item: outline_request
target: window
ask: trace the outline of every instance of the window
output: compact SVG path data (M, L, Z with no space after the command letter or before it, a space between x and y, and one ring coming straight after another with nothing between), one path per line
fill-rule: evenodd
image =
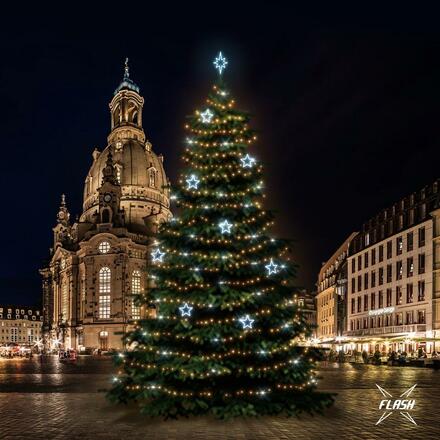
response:
M362 290L362 278L359 274L357 281L357 290L358 292Z
M371 273L371 287L375 287L376 285L376 273L377 272L373 271Z
M370 242L370 237L369 233L366 233L365 236L365 246L369 246Z
M407 284L407 303L412 303L413 301L413 284L411 283L412 284Z
M387 247L387 259L392 258L392 241L388 241L386 245Z
M402 325L403 323L403 314L401 313L396 313L396 321L395 319L396 325Z
M352 314L355 313L355 300L353 297L351 300L351 312Z
M373 317L371 318L370 319L370 328L374 328L375 326L375 321Z
M403 275L403 266L402 261L398 261L396 264L396 280L401 280Z
M411 232L407 234L407 250L408 252L413 250L413 232Z
M424 203L420 205L420 218L423 219L426 217L426 204Z
M409 277L413 276L414 272L414 266L413 259L412 257L407 259L407 277Z
M111 282L111 273L110 268L106 267L102 267L99 272L99 318L104 319L110 319L110 304Z
M402 303L402 291L401 286L397 286L396 289L396 305L401 305Z
M67 321L68 317L68 288L67 281L64 281L62 285L62 291L61 306L62 320L63 322Z
M369 254L367 251L364 255L364 268L367 268L369 264L369 257L368 259Z
M364 295L364 311L368 311L368 295Z
M149 170L149 186L155 188L156 186L156 175L157 173L155 169L153 168Z
M379 299L379 303L378 305L379 309L383 307L383 292L381 291L379 291L378 295Z
M376 249L372 249L371 252L371 263L372 265L376 264Z
M370 274L366 273L364 275L364 289L368 289L369 275Z
M382 266L380 269L379 267L379 285L382 285L384 281L384 270Z
M371 309L374 310L375 308L375 303L376 305L375 297L376 299L375 293L371 293Z
M109 319L110 317L110 295L100 295L99 298L99 318L102 319Z
M387 283L391 282L392 280L392 265L390 264L388 265L387 266Z
M105 254L109 252L110 250L110 243L107 241L103 241L98 245L98 249L101 254Z
M356 269L356 261L354 257L351 261L351 272L354 273L355 273Z
M351 281L351 293L355 293L356 290L355 285L355 278L352 278Z
M420 254L418 257L418 273L421 274L425 273L425 254Z
M402 254L403 248L403 240L402 236L396 238L396 254L398 255Z
M357 311L358 313L361 312L362 306L361 302L362 298L359 296L357 299Z
M425 282L423 281L419 281L418 284L418 301L424 301L425 299Z
M366 329L368 328L368 318L364 318L363 321L363 328Z
M390 315L386 315L385 317L385 321L384 325L387 326L391 326L392 324L392 316Z
M407 312L406 313L406 322L404 322L408 325L413 324L413 311L409 311Z
M362 267L362 257L360 254L358 257L358 269L359 271Z
M384 248L383 250L383 245L380 245L379 248L379 262L382 262L383 260L383 254Z
M141 292L141 272L138 270L134 270L132 274L132 295L139 295ZM133 298L132 301L132 318L135 319L140 319L140 307L135 304L135 298Z
M418 231L418 247L421 247L425 245L425 229L424 227L420 227Z
M386 306L389 307L392 305L392 289L387 289L386 294Z
M118 183L121 184L122 170L122 166L117 164L116 166L115 164L116 172L116 178Z
M417 313L418 316L417 321L420 324L424 324L426 323L425 318L425 310L419 310Z

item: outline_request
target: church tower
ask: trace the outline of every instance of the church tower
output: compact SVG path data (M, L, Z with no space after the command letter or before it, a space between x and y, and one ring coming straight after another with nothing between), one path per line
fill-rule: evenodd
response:
M83 210L78 220L72 224L63 194L54 230L54 239L48 264L40 270L43 280L44 323L46 348L75 348L79 350L122 348L121 336L140 318L147 312L136 306L134 298L146 290L149 248L160 223L171 218L169 199L169 183L163 167L163 157L155 153L144 132L142 117L144 99L140 94L140 89L130 77L128 63L126 59L123 78L116 90L110 103L110 132L107 138L107 145L101 151L96 147L92 153L92 164L85 180Z

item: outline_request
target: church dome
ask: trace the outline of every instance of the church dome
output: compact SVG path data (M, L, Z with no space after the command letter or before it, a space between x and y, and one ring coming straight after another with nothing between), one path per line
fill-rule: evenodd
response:
M121 186L121 197L120 208L124 210L126 227L132 232L147 234L147 226L149 221L160 221L169 219L171 215L169 208L169 184L164 169L162 155L157 155L153 152L151 143L145 140L145 135L142 125L142 109L144 101L137 90L123 87L117 91L110 104L112 129L108 139L108 146L100 153L96 148L93 154L93 163L85 179L83 210L81 221L93 222L93 218L99 207L99 192L103 179L103 171L105 167L109 151L111 151L116 172L117 181ZM127 64L124 79L128 78Z

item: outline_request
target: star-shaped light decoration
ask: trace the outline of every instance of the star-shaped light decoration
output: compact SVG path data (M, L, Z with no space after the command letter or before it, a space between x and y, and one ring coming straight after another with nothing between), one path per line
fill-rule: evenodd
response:
M273 261L273 259L270 259L270 262L265 267L268 272L268 275L270 275L278 273L279 269L278 268L278 264L275 264Z
M247 328L252 329L252 325L254 321L254 319L251 319L249 315L247 315L239 319L240 323L242 324L242 328L245 329Z
M231 227L232 229L233 224L228 222L228 220L225 220L221 222L220 221L219 225L218 225L221 231L221 233L228 233L228 235L231 231Z
M196 175L192 174L188 179L186 179L187 187L188 191L190 189L198 189L198 186L200 182Z
M245 168L250 168L255 164L256 160L256 159L252 157L248 154L245 154L247 155L240 159L240 160L242 163L242 167Z
M194 308L190 306L186 303L184 303L184 305L180 307L179 308L182 318L184 316L191 316L191 313L193 309Z
M159 262L163 262L163 257L165 256L165 252L161 252L159 248L156 248L151 254L153 263Z
M208 124L206 123L211 123L212 119L214 115L209 108L200 114L203 123Z
M228 63L227 59L223 56L221 50L218 55L215 59L213 63L215 67L219 72L220 76L222 73L222 72L226 67Z

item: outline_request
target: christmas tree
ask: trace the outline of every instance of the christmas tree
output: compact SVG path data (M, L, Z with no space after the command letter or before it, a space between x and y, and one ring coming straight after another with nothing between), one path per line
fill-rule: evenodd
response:
M333 398L328 394L316 392L315 364L318 354L302 342L312 334L294 299L292 282L296 268L290 263L288 242L270 237L269 230L273 224L273 214L262 206L263 191L262 166L247 150L257 138L248 125L249 115L235 109L235 103L221 78L227 63L221 52L214 62L220 74L204 106L190 118L186 128L189 132L183 156L184 165L178 187L172 190L179 214L161 227L152 251L149 273L153 287L138 299L140 305L154 304L157 309L157 317L140 320L125 340L130 349L118 357L119 371L109 397L118 402L138 401L144 413L153 416L175 417L210 413L222 418L267 414L293 414L318 411L331 404Z

